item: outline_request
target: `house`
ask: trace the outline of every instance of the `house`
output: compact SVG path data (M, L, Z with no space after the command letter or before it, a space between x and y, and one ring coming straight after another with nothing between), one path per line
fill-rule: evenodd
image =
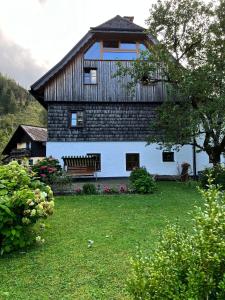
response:
M133 168L144 165L152 174L167 175L177 175L179 166L185 161L191 164L198 171L208 165L208 157L203 153L197 155L190 145L185 146L178 152L165 152L159 149L156 144L146 145L147 138L151 131L149 124L155 114L155 110L165 99L165 89L161 82L152 84L138 83L132 94L128 88L129 76L122 77L115 77L114 75L118 69L118 61L129 67L132 61L138 57L141 50L147 49L149 43L157 43L151 35L147 34L144 28L137 25L133 22L134 17L123 17L117 16L96 27L92 27L89 31L61 61L31 86L31 93L48 111L48 140L46 146L46 155L58 158L63 166L63 157L93 156L97 158L97 165L98 177L127 177Z
M25 125L19 125L1 154L7 156L3 160L5 163L14 160L18 160L20 163L22 159L26 158L29 160L29 164L32 165L38 160L44 158L46 154L47 128Z

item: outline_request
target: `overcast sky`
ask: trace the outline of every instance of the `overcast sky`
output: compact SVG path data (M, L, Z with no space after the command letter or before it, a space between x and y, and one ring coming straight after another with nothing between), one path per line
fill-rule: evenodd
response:
M134 22L145 27L145 21L149 14L149 9L154 0L141 0L137 1L127 0L113 0L109 1L105 0L0 0L0 72L14 79L26 88L29 88L29 86L60 60L82 37L90 28L98 25L104 22L118 14L122 16L135 16Z

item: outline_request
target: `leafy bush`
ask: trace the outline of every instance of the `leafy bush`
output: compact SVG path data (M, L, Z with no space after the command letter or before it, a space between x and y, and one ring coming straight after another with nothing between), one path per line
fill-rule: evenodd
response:
M42 160L39 160L32 168L33 172L35 172L42 182L49 184L53 184L57 178L58 177L62 175L62 170L61 165L60 165L58 160L51 157L47 157Z
M212 179L213 177L213 183L220 186L224 191L225 189L225 166L222 166L221 164L217 164L219 165L210 168L206 168L205 170L200 173L200 177L199 178L201 187L206 188L207 188L208 184L208 178L210 175Z
M39 220L47 217L53 213L54 202L51 188L38 180L34 179L27 169L14 161L7 165L0 166L0 254L24 247L30 244L36 240L38 242L43 242L40 236L35 237L33 227Z
M94 184L90 183L87 183L83 185L83 194L92 195L90 194L95 194L97 193L96 186Z
M142 177L148 176L150 175L146 169L145 167L140 167L142 168L137 168L133 170L132 171L129 177L129 181L132 183L136 181L138 179Z
M142 167L143 168L138 168L133 170L130 175L129 179L131 183L131 187L133 188L134 192L139 193L145 194L154 192L154 191L156 188L156 186L154 178L147 172L146 168Z
M168 226L160 240L156 248L149 257L144 256L140 251L132 261L133 271L128 283L129 291L133 295L133 299L173 299L177 300L196 299L225 299L225 198L225 194L220 192L212 183L212 179L209 179L209 189L200 191L205 201L204 208L197 208L194 217L194 229L191 234L183 230L178 226Z

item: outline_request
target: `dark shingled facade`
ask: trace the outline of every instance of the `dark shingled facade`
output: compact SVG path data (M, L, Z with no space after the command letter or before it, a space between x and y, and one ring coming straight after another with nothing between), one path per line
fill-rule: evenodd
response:
M48 141L64 141L68 142L85 141L146 141L151 131L150 124L151 119L154 118L156 108L159 104L147 103L76 103L58 103L52 104L52 103L48 105ZM79 111L84 110L84 127L79 129L75 128L69 128L68 123L69 115L71 111Z

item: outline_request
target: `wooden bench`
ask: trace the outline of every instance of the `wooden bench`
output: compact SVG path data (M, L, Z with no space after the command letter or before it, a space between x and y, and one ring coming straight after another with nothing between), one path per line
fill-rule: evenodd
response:
M95 171L94 168L93 168L86 166L67 166L67 170L66 170L68 174L68 175L75 176L86 176L84 177L89 176L93 176L95 175Z
M62 158L64 162L64 168L65 170L68 174L69 175L73 177L80 177L97 176L96 170L96 166L97 160L96 156L92 155L89 155L85 156L63 156Z

